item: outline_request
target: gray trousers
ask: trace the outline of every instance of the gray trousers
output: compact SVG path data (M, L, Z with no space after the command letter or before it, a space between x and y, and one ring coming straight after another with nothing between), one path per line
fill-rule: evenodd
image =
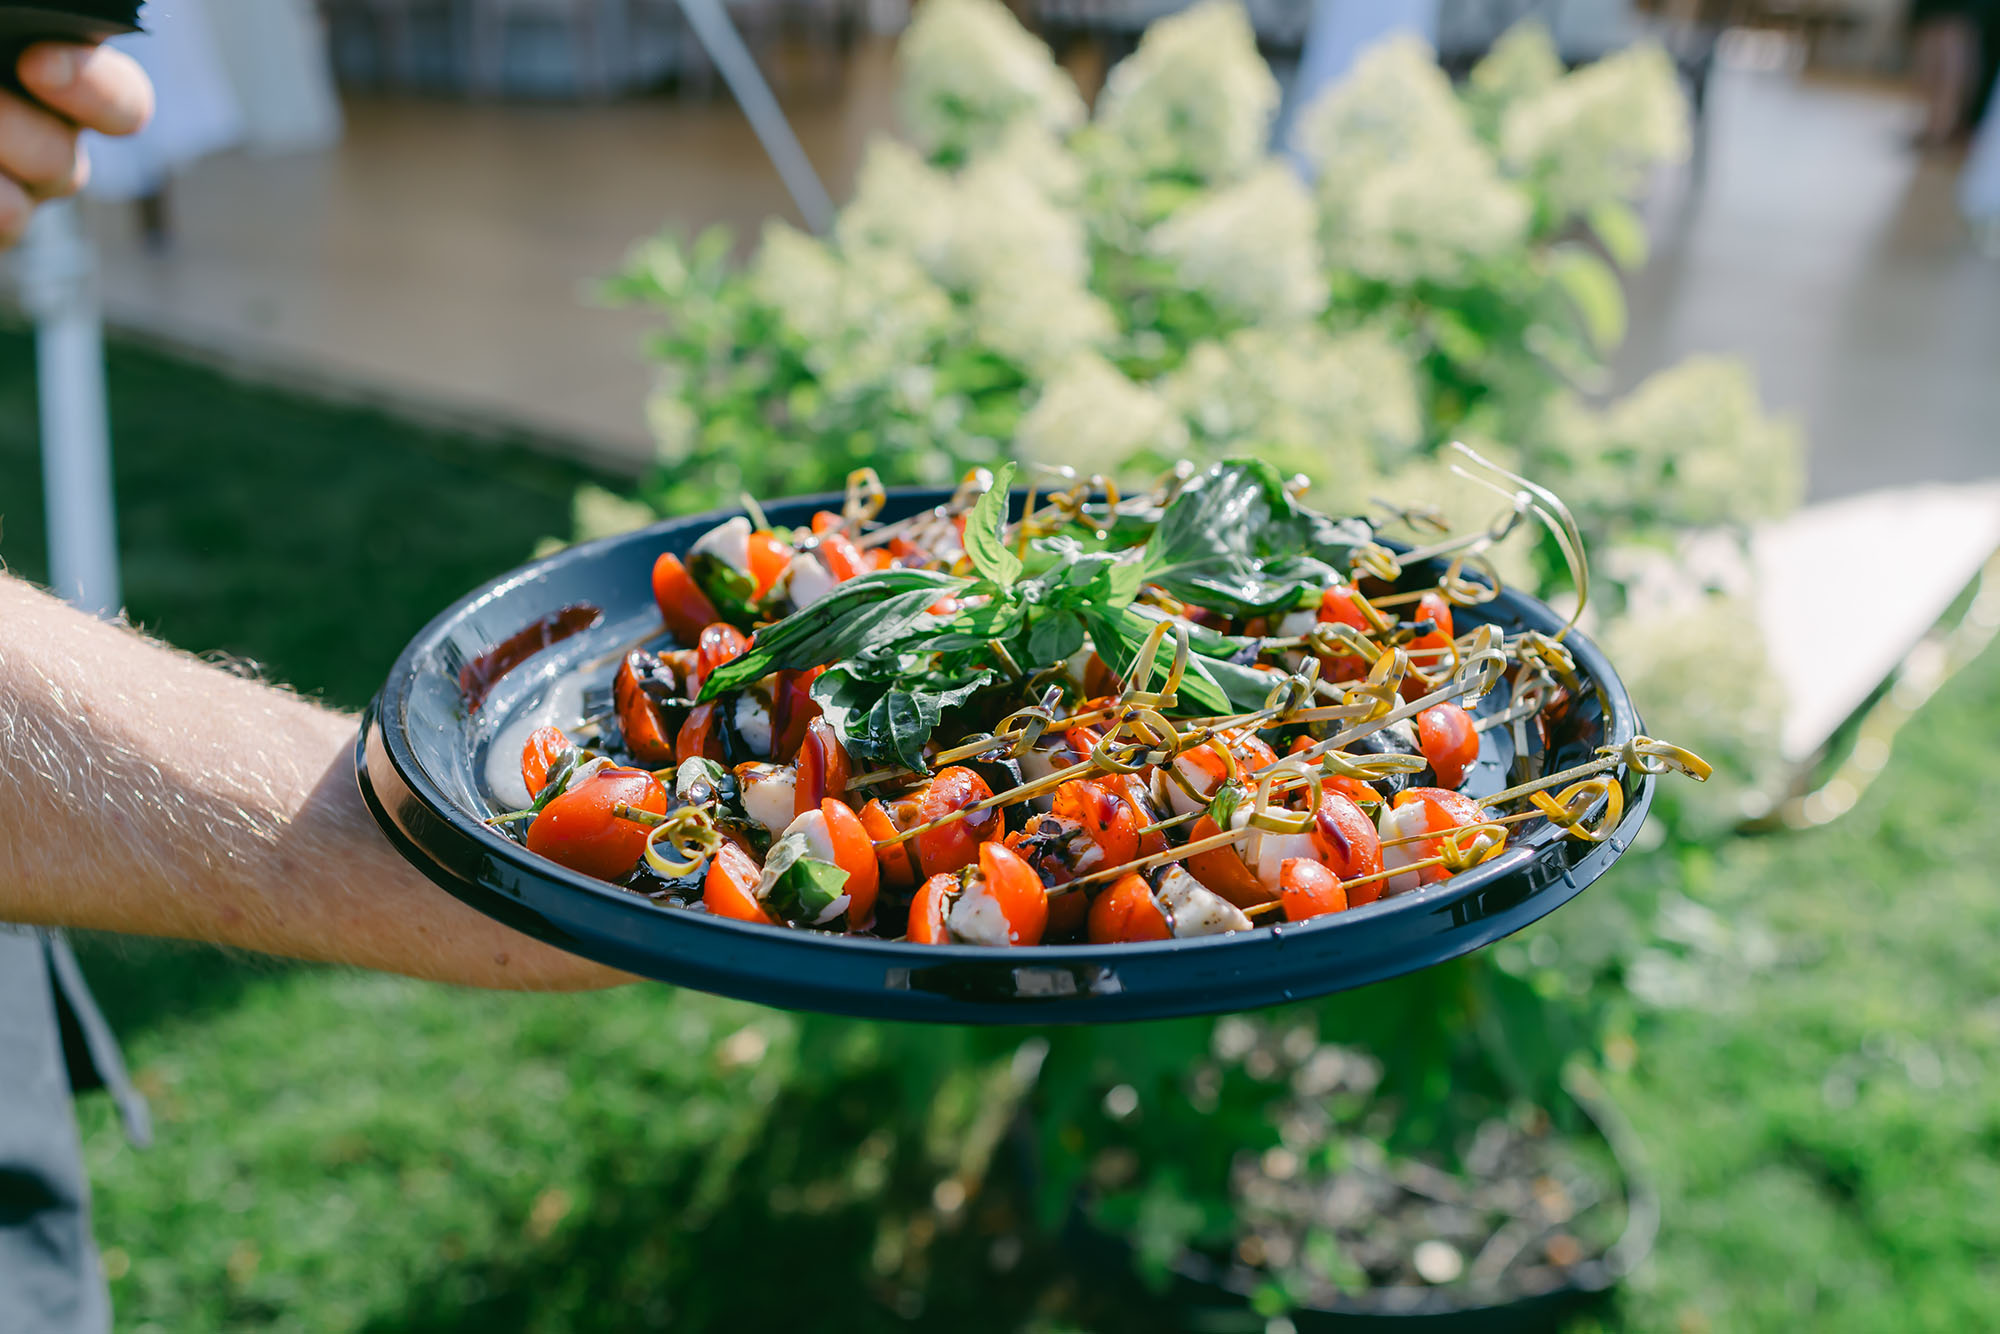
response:
M144 1104L131 1089L112 1035L89 995L70 948L56 935L0 926L0 1331L17 1334L107 1334L111 1308L90 1229L88 1190L72 1108L73 1094L92 1088L107 1087L120 1105L129 1135L142 1144L149 1136Z

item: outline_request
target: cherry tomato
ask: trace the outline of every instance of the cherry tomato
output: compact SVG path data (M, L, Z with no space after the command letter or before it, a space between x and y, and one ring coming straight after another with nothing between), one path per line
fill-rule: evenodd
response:
M1477 761L1480 749L1480 736L1469 713L1455 701L1443 701L1417 714L1416 725L1420 748L1436 775L1439 787L1455 789L1461 786L1468 771Z
M1171 931L1153 896L1151 886L1141 874L1132 871L1121 877L1091 903L1088 918L1088 938L1094 944L1104 944L1169 939Z
M641 650L626 655L615 677L613 699L626 747L640 763L658 768L674 762L674 744L668 734L666 717L645 689L640 678L641 668L652 669L658 662Z
M810 724L805 742L800 749L797 760L796 809L798 813L815 808L824 798L845 798L851 771L849 757L839 741L832 725L823 718L815 718Z
M751 855L734 842L725 842L712 857L704 880L703 903L710 914L735 920L774 924L754 895L762 876L762 869Z
M822 536L842 527L843 519L841 515L827 510L815 511L809 528L814 536Z
M546 784L548 772L565 751L572 749L572 743L558 727L544 726L531 733L524 745L521 762L523 780L531 797L539 794Z
M1185 868L1201 884L1242 909L1270 900L1271 895L1245 863L1234 845L1227 845L1194 854L1184 859ZM1192 842L1215 836L1219 831L1211 816L1203 815L1195 824L1190 836Z
M1434 679L1449 671L1452 665L1450 649L1455 634L1451 605L1436 591L1424 593L1417 606L1413 620L1433 622L1434 630L1412 640L1406 647L1412 655L1412 664ZM1401 694L1407 700L1413 700L1432 689L1412 673L1403 679Z
M743 655L751 646L751 640L733 625L719 621L702 628L698 638L697 679L705 681L717 668Z
M1073 869L1085 873L1122 864L1138 857L1140 820L1132 804L1108 783L1084 779L1073 779L1058 787L1053 798L1052 815L1078 823L1096 845L1100 855L1086 864L1081 862Z
M1009 926L1010 943L1018 947L1040 944L1049 918L1049 903L1046 889L1040 878L1019 855L999 842L989 842L979 844L978 859L988 892L999 904Z
M1282 866L1280 895L1287 920L1299 921L1320 915L1345 911L1349 905L1347 897L1334 873L1319 862L1309 859L1287 859Z
M907 841L891 842L905 825L915 822L915 811L902 802L897 803L900 821L879 798L872 799L862 808L860 815L864 828L875 845L883 883L893 888L906 888L917 883L917 871Z
M1419 787L1399 792L1381 818L1384 841L1422 833L1434 833L1486 823L1488 818L1482 806L1460 792L1434 787ZM1440 855L1443 847L1439 838L1427 838L1383 848L1384 867L1391 870ZM1389 878L1389 887L1399 893L1419 885L1428 885L1448 878L1451 873L1440 865Z
M828 669L823 665L799 671L781 671L776 674L772 705L773 757L783 763L796 755L805 739L810 722L822 715L822 708L811 696L811 684Z
M666 626L682 645L695 645L702 629L719 618L712 602L696 583L682 561L671 553L663 553L656 561L652 575L653 592Z
M821 536L817 546L819 557L836 580L844 582L866 572L871 567L854 543L843 533L835 531Z
M920 944L944 944L950 942L946 919L952 895L960 888L956 874L940 874L928 878L919 889L911 903L906 935L909 941Z
M861 930L871 924L880 884L880 867L870 837L856 813L844 801L829 797L822 801L820 807L832 845L835 863L848 873L846 891L850 899L847 915L850 933Z
M1353 588L1345 586L1335 586L1325 590L1316 614L1316 622L1344 624L1365 632L1373 628L1355 600ZM1371 665L1367 659L1355 654L1337 654L1322 657L1322 679L1330 682L1354 680L1365 678Z
M632 871L642 856L649 826L613 814L619 804L661 815L666 813L667 794L659 782L643 770L605 767L550 801L531 824L526 837L527 848L567 867L601 879L614 880Z
M1312 840L1320 861L1340 881L1376 875L1384 869L1380 835L1373 823L1354 801L1339 792L1325 791L1315 812ZM1342 901L1359 907L1376 900L1383 893L1384 881L1377 879L1352 886Z
M916 835L912 841L917 862L926 877L957 870L974 862L982 844L1003 830L1000 810L989 808ZM952 812L969 807L993 795L980 775L963 766L952 766L937 772L925 789L918 803L918 824L928 824Z
M677 762L683 763L692 758L702 757L721 762L727 762L717 711L723 702L711 701L694 706L680 729L675 742L675 755Z
M748 571L754 585L753 601L762 601L792 562L794 550L766 530L758 530L751 534L746 544Z

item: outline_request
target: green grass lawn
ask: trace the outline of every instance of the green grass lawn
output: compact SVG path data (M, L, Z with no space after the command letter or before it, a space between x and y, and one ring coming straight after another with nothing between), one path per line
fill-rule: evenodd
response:
M1019 1175L988 1109L1000 1105L991 1061L951 1061L975 1039L950 1029L915 1037L939 1058L913 1062L910 1031L821 1022L650 985L584 998L498 996L151 943L89 940L84 953L160 1122L155 1148L126 1148L101 1097L83 1115L120 1328L184 1334L223 1330L529 1332L730 1328L1170 1329L1177 1323L1064 1241L1040 1239L999 1187L961 1199L949 1183L994 1153L996 1183ZM1666 1227L1653 1262L1584 1327L1625 1330L1963 1330L1991 1326L2000 1270L2000 922L1985 820L2000 791L2000 657L1990 653L1939 695L1902 737L1888 774L1851 815L1829 830L1734 843L1690 870L1661 940L1632 970L1648 980L1608 1082L1644 1136L1665 1195ZM565 527L576 469L227 380L145 352L115 350L111 367L126 578L135 616L179 644L242 654L340 705L362 703L407 635L453 596ZM23 574L41 570L25 340L0 331L0 555ZM1644 873L1631 866L1591 892L1613 896Z

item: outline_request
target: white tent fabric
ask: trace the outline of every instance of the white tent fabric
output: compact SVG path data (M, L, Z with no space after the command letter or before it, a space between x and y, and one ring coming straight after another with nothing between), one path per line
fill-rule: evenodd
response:
M156 192L176 166L236 145L244 138L241 111L217 45L205 0L173 0L172 5L146 4L140 17L147 31L114 39L112 44L129 53L144 66L155 87L156 112L150 124L137 135L115 139L87 132L84 136L93 167L87 193L97 198L132 199Z

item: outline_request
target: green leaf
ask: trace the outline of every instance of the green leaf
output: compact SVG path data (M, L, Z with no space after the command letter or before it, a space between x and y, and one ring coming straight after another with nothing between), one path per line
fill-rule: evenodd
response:
M892 569L866 573L846 582L822 599L782 620L756 631L750 651L714 671L704 683L699 702L706 702L778 670L798 670L843 660L892 641L910 629L941 595L969 586L968 580L924 570Z
M1051 609L1040 613L1032 619L1027 648L1030 669L1054 665L1066 661L1082 647L1085 635L1084 623L1075 613L1059 609Z
M1275 468L1259 460L1238 460L1214 466L1191 482L1169 503L1145 549L1140 578L1198 605L1247 616L1294 609L1336 578L1353 547L1372 536L1361 520L1336 520L1295 505Z
M833 909L846 890L847 873L835 864L807 855L808 846L802 833L782 837L769 851L757 895L766 910L795 925L822 926L841 914Z
M1189 666L1178 691L1179 702L1173 712L1181 714L1209 713L1216 714L1261 708L1277 678L1248 667L1203 655L1191 636ZM1140 648L1160 617L1136 607L1086 613L1086 617L1097 653L1121 676L1135 663ZM1146 685L1163 682L1169 661L1164 652L1156 658L1154 680Z
M1649 242L1644 222L1636 210L1623 200L1605 200L1591 207L1587 215L1589 225L1615 264L1628 273L1646 264L1649 251Z
M1004 544L1003 535L1008 509L1009 491L1016 467L1010 462L1002 465L995 473L992 485L975 503L967 518L965 534L966 551L977 571L998 588L1009 589L1022 574L1022 561Z
M749 574L738 570L710 552L696 552L687 563L690 576L710 599L723 619L746 630L756 620L755 581Z
M1550 272L1552 280L1568 299L1595 349L1601 354L1611 354L1624 341L1627 325L1627 310L1622 285L1615 271L1595 254L1579 246L1564 246L1554 252Z
M931 678L883 681L867 679L850 665L831 669L815 680L811 693L852 758L872 764L896 764L919 773L929 772L923 749L947 709L955 708L995 679L994 672L982 670L956 681Z

